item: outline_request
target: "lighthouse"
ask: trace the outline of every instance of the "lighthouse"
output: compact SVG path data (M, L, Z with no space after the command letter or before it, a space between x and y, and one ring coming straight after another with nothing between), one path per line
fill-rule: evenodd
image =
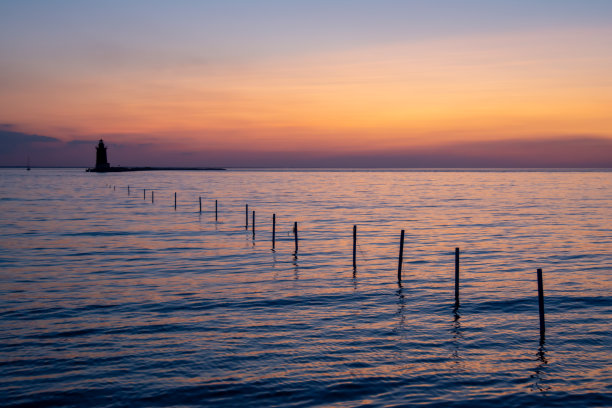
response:
M96 160L95 171L102 171L109 170L110 166L107 159L106 147L104 144L101 138L97 147L96 148Z

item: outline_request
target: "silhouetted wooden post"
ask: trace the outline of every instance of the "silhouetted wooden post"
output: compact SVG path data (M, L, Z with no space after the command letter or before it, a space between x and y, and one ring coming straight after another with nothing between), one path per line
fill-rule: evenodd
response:
M296 222L294 222L294 227L293 229L295 241L295 253L297 256L298 248L298 223Z
M275 240L276 218L276 214L273 214L272 225L272 248L274 251L275 247Z
M249 216L248 211L248 204L246 204L245 209L245 229L249 230L248 229L248 220Z
M357 231L357 227L355 224L353 227L353 267L355 270L356 266L356 249Z
M218 219L218 203L216 199L215 201L215 221L219 220Z
M146 189L143 189L143 200L146 200Z
M538 294L539 311L540 333L540 340L544 342L545 336L545 316L544 305L543 288L542 269L538 267L537 272Z
M113 185L113 190L116 191L116 187L117 186Z
M400 246L399 252L398 273L398 282L401 282L402 265L403 261L403 257L404 237L405 231L401 229Z
M202 204L201 195L199 198L199 213L203 212L202 211Z
M174 196L174 208L176 211L177 207L177 194L175 191Z
M130 195L130 186L129 185L127 186L128 196Z
M252 233L254 237L255 235L255 210L253 210L252 213Z
M455 305L458 306L459 304L459 248L455 248Z
M154 191L151 191L151 202L154 203Z

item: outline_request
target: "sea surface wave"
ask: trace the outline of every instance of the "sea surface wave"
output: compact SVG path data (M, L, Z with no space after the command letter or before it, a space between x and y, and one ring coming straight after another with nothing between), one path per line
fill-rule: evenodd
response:
M75 406L117 407L130 406L402 407L423 405L433 407L612 406L612 171L233 171L219 172L171 171L97 174L75 169L0 169L0 392L3 407ZM543 268L547 336L540 338L536 276L536 268ZM454 296L454 248L460 248L460 302L457 307ZM400 230L405 230L401 283L397 279ZM352 266L353 225L357 226L356 269ZM272 214L276 214L276 243L272 250ZM294 221L298 223L299 249L295 251Z

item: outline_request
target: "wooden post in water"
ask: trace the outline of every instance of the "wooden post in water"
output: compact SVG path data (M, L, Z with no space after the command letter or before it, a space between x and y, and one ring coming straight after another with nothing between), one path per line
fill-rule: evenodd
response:
M294 222L294 226L293 230L295 239L295 255L297 255L298 251L298 223L296 222Z
M176 211L177 207L177 194L175 191L174 196L174 208Z
M216 199L215 201L215 221L219 220L218 219L218 203Z
M455 306L459 306L459 252L459 247L455 248Z
M146 189L143 189L143 200L146 200Z
M154 192L152 189L151 194L151 202L154 203Z
M404 239L405 231L401 229L400 246L399 251L398 272L398 282L402 283L401 282L401 275L402 271L403 255Z
M130 186L129 185L127 186L128 196L130 195Z
M113 190L116 191L116 187L117 186L113 185Z
M275 234L276 224L276 214L273 214L272 225L272 248L274 251L275 247L275 238L276 232Z
M248 204L246 204L245 209L245 229L249 230L248 229L248 220L249 216L248 211Z
M253 210L252 213L252 230L253 238L255 235L255 210Z
M356 250L357 232L357 227L355 224L353 227L353 268L356 269Z
M545 316L544 305L543 288L542 269L538 267L537 272L538 293L539 313L540 337L540 341L543 342L545 338Z
M199 212L201 215L202 209L202 204L201 195L199 198Z

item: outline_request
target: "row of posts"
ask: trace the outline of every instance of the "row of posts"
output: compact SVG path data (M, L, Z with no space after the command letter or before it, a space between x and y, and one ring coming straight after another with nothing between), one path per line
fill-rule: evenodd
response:
M543 288L542 269L538 267L537 272L538 302L539 314L540 341L543 342L545 338L545 316L544 305ZM454 287L455 303L455 307L459 307L459 287L460 271L459 267L460 263L460 249L455 247L455 283ZM401 286L402 276L403 255L405 230L401 230L400 237L397 278ZM356 255L357 251L357 225L353 225L353 233L352 262L354 271L357 267ZM298 238L298 223L294 221L293 231L294 235L295 254L297 257L299 243ZM272 215L272 250L275 250L276 230L276 214ZM245 206L245 229L248 230L249 222L249 207L247 203ZM255 237L255 212L253 209L252 214L252 233ZM218 201L215 199L215 221L218 221ZM177 210L177 194L175 191L174 196L174 209ZM200 195L199 200L199 213L202 213L202 199ZM154 203L154 191L151 189L151 202ZM143 189L143 199L146 199L146 189ZM130 195L130 187L128 184L127 188L128 196ZM114 191L116 186L113 186Z
M295 254L297 255L298 250L299 246L298 233L298 225L297 220L294 224L292 231L294 235ZM276 230L276 216L275 212L272 216L272 250L275 250ZM256 226L256 213L254 209L252 212L252 220L251 224L253 237L256 233L255 224ZM248 229L249 225L249 207L247 203L245 206L245 229L249 230ZM215 200L215 218L217 221L217 200ZM201 196L200 198L200 213L201 211Z

